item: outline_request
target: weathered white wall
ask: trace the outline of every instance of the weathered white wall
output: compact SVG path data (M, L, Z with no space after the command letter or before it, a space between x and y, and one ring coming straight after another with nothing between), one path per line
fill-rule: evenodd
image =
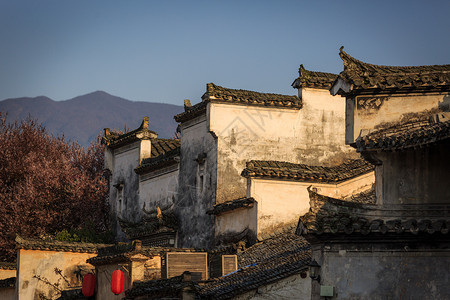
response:
M173 167L166 168L157 171L142 175L140 175L139 188L139 207L143 207L145 202L146 210L154 209L158 206L165 208L171 207L175 201L178 187L178 177L179 173L177 167L173 166Z
M447 299L450 292L448 271L450 267L450 257L448 252L438 251L417 251L410 249L407 251L379 251L375 250L367 251L360 250L356 252L342 250L338 251L324 251L323 260L317 260L321 266L321 284L335 287L335 299L438 299ZM316 290L314 299L322 299Z
M16 277L16 270L0 269L0 280L12 277Z
M86 263L86 260L97 255L95 254L83 253L48 251L28 250L20 249L18 256L18 275L16 285L18 300L40 299L38 294L42 294L47 297L52 299L59 295L58 291L47 284L32 277L35 275L45 278L52 284L59 283L62 290L69 287L61 276L55 273L54 269L58 268L62 270L62 274L67 278L72 286L82 286L82 281L77 279L74 271L78 271L78 267L82 267L84 270L93 269L91 265Z
M414 94L410 95L370 96L359 96L355 98L349 98L346 100L347 104L346 119L347 126L346 143L353 143L360 134L365 135L369 132L379 127L383 127L390 123L397 123L402 119L406 119L418 113L439 109L448 111L450 101L448 95L425 95Z
M254 236L256 234L257 224L257 205L256 202L252 208L243 208L223 213L215 217L215 235L217 239L223 238L230 234L240 233L247 229L250 231L249 234Z
M231 298L236 300L259 299L295 299L302 300L311 299L311 280L309 276L305 278L301 278L300 274L296 274L291 276L287 277L273 283L262 286L256 289L238 296Z
M271 107L261 107L225 104L211 103L210 116L210 128L218 137L218 160L217 171L218 177L216 202L220 203L245 196L246 184L240 174L245 167L245 163L250 160L275 160L316 165L335 165L350 157L357 157L354 150L344 144L345 125L344 121L345 101L339 96L331 96L327 90L303 89L302 96L304 106L300 110Z
M180 223L178 234L178 247L190 247L203 248L210 247L213 241L214 231L214 220L212 216L206 214L207 211L211 209L215 203L216 192L217 160L217 147L216 138L209 131L209 123L204 115L181 124L181 131L180 165L179 169L180 175L178 185L178 192L175 207ZM200 154L206 154L203 173L203 185L200 187L199 168L199 164L196 160Z
M269 233L276 229L285 225L298 222L299 216L303 215L309 211L310 205L309 195L307 188L312 185L322 195L337 198L345 198L357 193L370 189L375 180L374 175L374 171L337 184L314 183L295 181L249 178L249 186L247 197L253 197L257 202L257 233L258 237Z

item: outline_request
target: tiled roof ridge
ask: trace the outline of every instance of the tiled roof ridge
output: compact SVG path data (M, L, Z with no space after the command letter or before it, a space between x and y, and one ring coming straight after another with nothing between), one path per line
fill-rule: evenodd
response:
M339 54L344 63L344 73L346 69L352 69L356 68L361 67L365 69L369 69L371 68L375 71L380 68L386 71L390 70L393 71L411 71L407 73L415 73L419 74L426 73L424 74L439 72L450 73L450 64L440 65L432 65L410 66L394 66L373 64L364 62L353 57L344 51L344 46L341 46ZM424 68L432 68L443 69L441 70L435 70L423 71Z
M69 252L92 253L97 253L99 247L110 246L107 244L86 243L82 242L67 242L51 240L51 241L44 240L38 239L25 238L17 235L15 240L16 242L16 246L18 249L33 250L41 250L58 251Z
M405 149L433 143L450 138L450 113L441 112L431 116L426 116L391 125L387 127L371 132L363 136L360 135L354 142L358 152L370 150L380 150Z
M332 85L338 76L337 74L317 71L311 71L304 68L303 64L301 64L299 70L299 77L295 79L292 84L293 88L297 88L306 87L324 89L330 89Z
M185 104L185 111L174 116L175 121L181 123L190 120L203 114L206 112L207 101L202 101L192 106L186 106Z
M252 160L246 163L246 168L242 171L241 176L248 178L250 177L263 178L278 178L286 180L290 180L310 182L341 182L370 172L375 168L370 163L361 158L346 161L339 165L330 167L320 166L315 166L279 161L274 161Z
M256 201L253 197L242 197L237 199L228 201L214 205L213 209L207 211L207 214L211 214L216 215L226 212L234 210L240 208L249 208L253 207L253 206Z
M415 91L431 91L435 90L442 91L448 91L450 88L450 64L446 65L410 66L385 66L366 63L354 58L345 52L341 46L339 54L344 64L344 71L341 72L335 82L338 82L339 78L350 85L344 88L344 94L354 91L358 91L362 92L375 89L380 90L387 90L394 92L398 90ZM331 93L339 92L338 90Z
M202 97L203 101L208 100L212 101L216 100L220 100L228 102L242 102L248 104L258 104L266 106L281 106L286 107L301 108L301 100L297 96L293 95L285 95L273 93L265 93L247 90L226 88L221 86L216 85L213 83L208 83L206 93Z
M17 263L15 262L0 262L0 270L16 270L17 268Z
M238 255L240 268L235 272L219 278L212 282L201 287L199 294L200 299L229 299L237 295L240 295L264 285L270 284L279 280L306 270L311 259L311 253L310 246L304 238L299 237L294 234L278 235L278 240L268 240L264 242L256 244ZM248 256L244 260L240 260L242 255Z
M149 129L149 117L145 116L141 124L138 128L128 132L122 134L112 131L108 128L104 128L104 135L102 138L102 143L109 147L115 148L129 143L138 140L137 134L142 134L146 138L157 138L157 133Z
M389 233L395 234L410 233L415 235L421 232L432 234L435 232L448 233L450 229L450 218L446 217L434 218L420 218L384 216L377 206L372 204L353 202L324 196L319 194L312 189L308 188L310 195L310 211L301 217L295 234L302 235L343 234L349 235L355 233L365 235L372 233L380 233L384 234ZM367 214L363 212L370 212L371 210L376 213Z
M139 167L135 168L135 172L138 174L143 174L150 171L154 171L162 168L168 166L179 163L180 162L175 159L180 155L180 147L182 146L178 146L178 147L158 156L145 159L142 161Z
M258 243L264 242L270 240L270 239L274 239L280 236L281 235L292 233L294 233L296 229L297 223L298 222L293 222L291 223L281 227L274 231L264 235L261 235L259 239L258 238Z

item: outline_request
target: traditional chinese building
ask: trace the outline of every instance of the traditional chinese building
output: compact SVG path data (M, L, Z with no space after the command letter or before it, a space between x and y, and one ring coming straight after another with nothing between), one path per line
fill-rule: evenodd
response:
M450 293L448 278L450 263L450 190L447 185L450 166L448 152L450 148L450 66L389 67L364 63L350 56L341 49L340 55L344 63L344 70L338 77L331 89L332 94L340 94L346 97L346 142L355 147L362 156L375 165L375 188L373 192L348 199L338 199L320 194L310 187L311 208L309 212L300 218L298 233L306 238L312 245L312 256L320 266L320 273L313 282L311 299L318 299L322 296L329 296L333 299L440 299L447 298Z

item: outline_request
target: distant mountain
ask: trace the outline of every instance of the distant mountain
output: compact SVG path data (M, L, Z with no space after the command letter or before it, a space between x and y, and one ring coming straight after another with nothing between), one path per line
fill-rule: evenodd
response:
M139 126L144 116L149 116L149 128L157 133L160 138L170 138L174 136L177 124L172 117L184 110L182 106L168 104L144 102L136 102L114 96L102 91L98 91L63 101L56 101L43 96L32 98L17 98L0 101L0 111L7 112L9 121L25 119L30 115L44 125L51 134L60 136L64 134L67 140L77 141L84 146L88 146L104 128L123 130L125 126L131 130Z

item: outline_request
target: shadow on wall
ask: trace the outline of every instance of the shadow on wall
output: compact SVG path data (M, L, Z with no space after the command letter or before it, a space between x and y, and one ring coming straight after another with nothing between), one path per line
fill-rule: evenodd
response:
M446 112L450 112L450 95L449 97L448 95L443 97L443 101L438 103L438 108L442 111Z

